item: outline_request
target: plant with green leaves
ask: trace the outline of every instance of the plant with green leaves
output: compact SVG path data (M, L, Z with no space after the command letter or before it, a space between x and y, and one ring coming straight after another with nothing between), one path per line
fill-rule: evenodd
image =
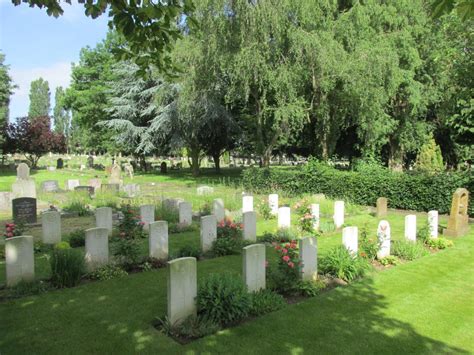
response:
M330 250L328 254L321 258L319 265L321 272L341 279L345 281L350 282L358 278L363 276L370 267L368 261L364 258L358 256L354 257L344 246L339 246Z
M54 286L60 288L77 286L85 272L85 262L83 253L79 250L67 248L65 249L55 248L52 253L50 261L51 267L51 275L52 273L51 281Z

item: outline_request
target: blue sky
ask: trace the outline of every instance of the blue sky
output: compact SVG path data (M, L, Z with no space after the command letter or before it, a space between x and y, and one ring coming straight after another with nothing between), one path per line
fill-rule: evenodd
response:
M57 86L67 87L70 82L71 62L78 62L80 48L87 46L93 46L105 38L108 29L107 24L108 19L106 15L93 20L84 15L84 8L79 4L70 5L63 2L64 16L56 18L47 15L45 9L31 8L25 3L18 6L12 5L10 0L0 0L0 51L6 55L5 61L10 67L10 75L15 83L19 87L11 98L10 109L10 120L27 114L29 103L29 90L31 81L41 77L49 82L51 93L51 107L54 107L54 91Z

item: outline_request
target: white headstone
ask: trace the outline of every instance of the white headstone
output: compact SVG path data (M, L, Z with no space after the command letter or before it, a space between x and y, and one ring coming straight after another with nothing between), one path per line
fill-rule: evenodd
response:
M192 207L191 203L182 201L183 202L179 202L178 206L179 212L179 224L184 226L188 226L192 224Z
M36 193L36 187L34 179L29 178L31 179L19 179L12 184L12 199L25 197L36 198L37 194Z
M137 184L127 184L123 186L123 190L127 196L128 197L137 197L140 191L140 186Z
M311 204L310 209L313 222L313 229L315 230L319 230L320 220L320 209L319 204Z
M243 239L255 242L256 240L256 234L257 216L256 212L252 211L248 211L250 212L244 212L242 216L243 226Z
M109 180L109 184L117 184L121 185L123 181L121 175L122 170L119 164L113 164L111 168L110 176Z
M101 179L90 179L88 185L94 187L94 190L97 191L101 189L102 182L101 184Z
M19 236L17 237L7 238L5 241L5 253L6 275L6 282L7 286L13 286L22 280L27 281L33 281L35 273L34 266L34 240L32 236Z
M162 260L168 260L168 225L167 221L157 221L149 224L149 256L155 258Z
M280 207L278 211L278 229L285 228L290 228L291 226L291 211L290 207L284 206L285 207Z
M223 199L219 198L213 200L213 214L216 216L217 222L220 222L224 220L225 218L225 212L224 203Z
M346 227L342 229L342 242L344 246L352 255L356 256L358 251L358 228L354 226L350 226L352 227Z
M416 215L408 215L406 216L405 217L405 238L410 241L415 242L416 242L417 225L416 224Z
M390 255L391 239L391 231L389 222L385 220L381 220L378 225L377 231L377 235L379 247L379 249L377 253L377 259L381 259Z
M249 292L255 292L262 289L265 289L266 285L265 264L265 244L253 244L243 248L243 276L244 282Z
M167 316L171 324L179 324L188 317L196 314L196 306L195 299L197 296L197 274L196 259L192 257L183 257L168 262L168 287L167 292L168 312Z
M108 246L108 235L109 231L105 228L92 228L86 230L85 247L85 259L87 266L89 270L93 270L104 265L108 264L108 257L109 253Z
M144 221L144 226L143 226L145 230L148 230L149 226L149 224L155 221L155 206L150 204L146 205L141 205L140 208L140 218L143 223Z
M25 163L20 163L17 168L17 179L25 179L23 180L29 179L30 175L30 170L29 166Z
M66 182L66 190L74 190L75 187L80 186L80 181L77 179L68 179Z
M270 210L272 215L276 215L278 214L279 202L279 198L278 194L270 194L268 197L268 202Z
M57 180L45 180L47 181L43 181L41 185L42 187L42 191L47 192L57 192L59 189L59 184Z
M201 227L200 234L201 248L204 253L210 250L214 241L217 239L217 221L215 215L209 215L201 217Z
M200 195L205 195L214 193L214 189L213 187L205 186L201 186L197 188L197 194Z
M334 217L333 215L334 223L336 228L340 228L343 226L344 222L344 201L335 201L334 206Z
M317 280L317 239L314 237L306 237L299 240L299 256L302 263L301 272L303 280Z
M12 197L11 199L12 193L10 192L0 192L0 210L10 210L11 208L11 203Z
M433 210L428 212L428 221L430 233L430 237L436 239L434 238L438 238L438 219L439 219L437 210Z
M46 211L41 214L42 226L42 242L46 244L55 244L61 242L61 216L60 212L56 211Z
M242 199L242 213L253 211L253 196L249 195L245 195Z
M164 200L163 201L163 207L167 210L171 211L178 212L179 208L179 204L180 202L184 202L184 200L180 199L175 199L169 198Z
M112 222L112 208L108 207L100 207L95 210L96 226L98 228L105 228L108 230L109 236L112 232L113 225Z

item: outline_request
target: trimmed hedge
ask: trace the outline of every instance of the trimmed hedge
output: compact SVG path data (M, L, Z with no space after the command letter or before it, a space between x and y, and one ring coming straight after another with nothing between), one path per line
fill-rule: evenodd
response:
M328 197L334 199L341 199L362 205L375 205L378 197L383 196L388 198L390 208L394 208L421 211L437 210L441 213L449 213L453 192L460 187L466 187L470 192L474 192L474 174L470 172L446 172L433 175L422 173L396 173L382 167L366 169L362 171L341 171L312 160L306 167L291 168L291 170L275 168L268 169L254 168L246 169L243 173L243 184L246 190L258 193L269 193L279 191L292 195L323 193ZM469 215L474 216L473 202L469 203Z

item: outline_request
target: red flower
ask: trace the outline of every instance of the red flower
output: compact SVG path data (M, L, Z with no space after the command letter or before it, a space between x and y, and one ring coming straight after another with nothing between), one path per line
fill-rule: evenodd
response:
M7 227L6 230L7 232L11 232L12 230L12 228L11 227Z
M288 266L291 268L294 268L294 263L292 262L288 262Z
M13 237L13 233L9 232L8 234L7 232L7 237Z
M283 261L288 262L290 259L291 258L287 255L286 255L282 257Z
M286 243L285 246L285 248L290 248L290 244L288 243Z
M280 247L282 246L276 245L275 249L277 250L281 250L282 248Z
M285 248L283 248L282 251L283 254L287 254L288 252L289 251Z

